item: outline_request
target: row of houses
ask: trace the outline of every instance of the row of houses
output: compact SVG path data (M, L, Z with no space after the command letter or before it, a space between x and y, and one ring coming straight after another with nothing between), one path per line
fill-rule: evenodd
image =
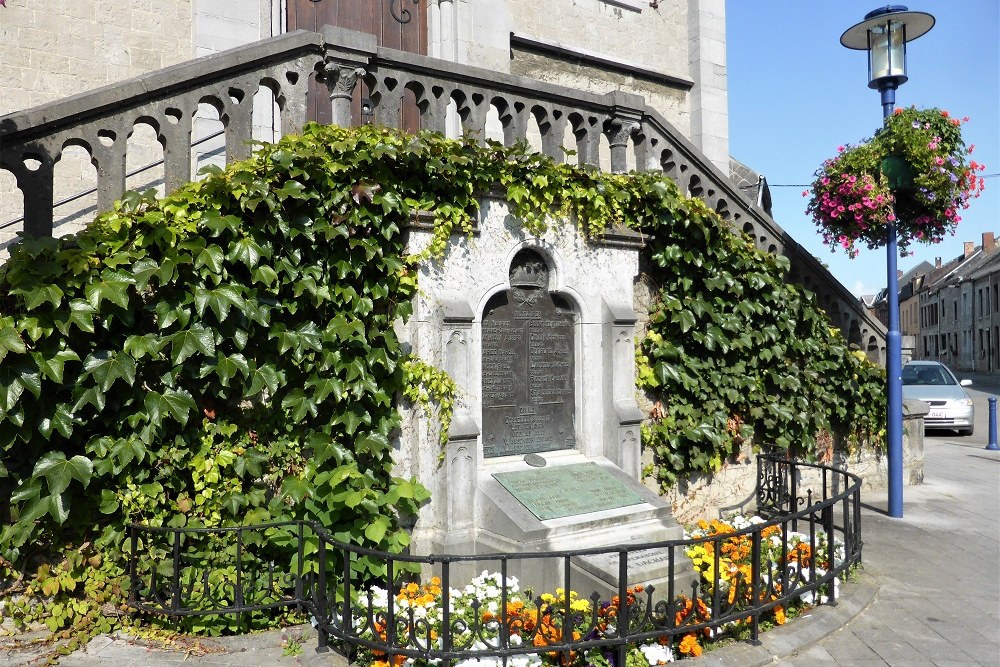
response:
M900 330L903 337L904 357L942 361L955 371L978 372L995 372L1000 370L1000 254L994 232L982 234L981 243L965 242L963 254L949 261L937 257L933 265L925 260L899 277L899 300ZM871 309L881 321L888 322L888 304L884 290L871 301Z

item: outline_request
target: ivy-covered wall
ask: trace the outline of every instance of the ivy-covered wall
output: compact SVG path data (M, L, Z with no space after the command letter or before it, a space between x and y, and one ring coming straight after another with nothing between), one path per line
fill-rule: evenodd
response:
M251 159L211 173L160 201L132 193L77 237L21 243L0 273L0 550L4 578L19 581L22 592L58 567L83 581L99 570L103 581L121 577L123 530L129 522L177 526L214 526L301 518L319 521L345 541L398 552L409 544L401 520L428 497L420 482L394 477L390 449L403 396L442 401L445 421L452 388L441 373L403 355L392 322L409 317L418 262L433 262L452 235L469 232L480 194L500 190L529 233L553 224L578 224L590 237L621 224L648 234L644 280L654 303L641 348L639 387L655 402L643 438L655 461L648 473L667 486L691 472L712 470L749 438L758 445L813 456L818 436L825 447L877 442L884 406L880 398L881 371L850 351L808 294L784 282L785 262L757 251L700 201L686 198L662 174L610 175L553 162L526 149L450 141L431 134L412 136L368 126L353 130L311 125L303 133L260 148ZM434 216L435 239L420 257L404 256L404 232L420 211ZM59 615L56 625L82 623L84 611ZM55 591L79 596L69 585Z

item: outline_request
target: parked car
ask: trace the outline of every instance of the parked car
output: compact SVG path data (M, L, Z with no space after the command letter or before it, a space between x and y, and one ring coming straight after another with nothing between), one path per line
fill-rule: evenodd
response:
M902 368L902 390L904 398L921 400L929 403L930 411L925 417L925 429L955 429L962 435L972 435L974 431L974 408L973 401L963 387L972 385L972 381L967 379L958 380L948 367L937 361L911 361Z

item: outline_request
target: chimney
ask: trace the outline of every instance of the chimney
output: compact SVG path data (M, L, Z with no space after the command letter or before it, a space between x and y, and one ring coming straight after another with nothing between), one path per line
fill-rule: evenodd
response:
M984 232L982 235L982 246L984 253L990 253L994 251L996 247L995 238L993 232Z
M940 268L942 263L942 258L940 257L935 257L935 268Z
M967 258L972 255L975 249L974 242L966 241L964 244L964 258Z

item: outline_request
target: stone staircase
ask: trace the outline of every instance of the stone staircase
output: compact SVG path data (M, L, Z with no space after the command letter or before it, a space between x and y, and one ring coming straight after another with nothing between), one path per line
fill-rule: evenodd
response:
M363 83L363 121L398 127L405 99L418 108L422 128L501 140L506 144L534 137L540 150L559 161L567 158L563 146L575 149L578 162L600 168L603 142L612 172L632 168L663 171L690 195L700 197L732 224L735 233L745 232L761 249L788 257L791 264L789 279L814 292L835 326L874 360L884 360L885 329L822 264L800 246L760 208L748 200L733 183L640 96L619 91L598 95L531 79L380 47L373 36L327 26L320 32L297 31L191 61L48 104L0 117L0 168L12 174L22 198L21 217L0 218L0 232L47 236L59 234L55 224L55 166L68 146L85 150L96 170L96 210L107 210L126 190L129 136L138 122L152 127L162 151L162 182L167 192L192 179L193 128L199 107L208 104L218 112L227 162L250 155L257 91L269 90L280 134L296 133L306 121L306 98L310 76L327 85L335 125L351 125L354 89Z

